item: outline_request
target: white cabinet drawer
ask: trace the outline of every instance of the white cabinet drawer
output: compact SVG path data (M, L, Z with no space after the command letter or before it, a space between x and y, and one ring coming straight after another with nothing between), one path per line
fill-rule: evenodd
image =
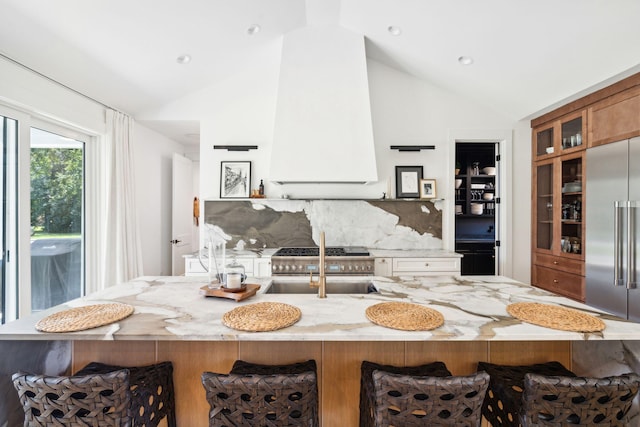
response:
M393 275L404 274L413 274L417 275L424 274L440 274L445 273L456 274L460 274L460 259L456 257L449 258L393 258Z
M208 273L202 265L197 257L192 258L185 258L185 276L208 276ZM238 263L244 266L246 276L252 276L254 272L254 258L250 258L236 258ZM208 266L208 259L205 257L203 257L201 262ZM224 269L224 265L219 264L218 269L221 273ZM229 263L233 260L231 258L227 258L225 262Z
M185 258L185 276L208 276L208 274L204 268L201 264L198 258ZM203 261L206 265L208 259L204 258Z
M267 258L256 258L254 261L254 272L253 277L267 277L271 276L271 260L268 256Z
M377 276L392 276L393 274L392 265L393 267L392 258L375 258L374 273Z

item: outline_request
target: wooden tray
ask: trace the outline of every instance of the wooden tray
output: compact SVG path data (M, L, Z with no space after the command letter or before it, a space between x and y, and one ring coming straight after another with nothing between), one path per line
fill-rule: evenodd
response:
M245 290L241 292L229 292L222 289L216 288L212 289L206 285L200 288L200 294L209 297L215 297L231 299L237 301L241 301L246 299L256 294L256 293L260 288L261 286L257 284L247 284Z

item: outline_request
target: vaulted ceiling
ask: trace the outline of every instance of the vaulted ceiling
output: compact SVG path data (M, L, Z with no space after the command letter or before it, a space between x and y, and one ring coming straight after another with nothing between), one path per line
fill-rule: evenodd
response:
M640 1L634 0L102 0L1 0L0 53L91 97L135 116L222 80L247 67L280 42L284 33L306 25L333 24L366 36L367 56L448 90L463 95L516 120L530 117L594 88L598 88L640 70ZM193 60L182 66L175 58L188 53ZM472 57L474 64L463 66L457 61L460 56ZM250 36L248 29L258 24L261 30ZM391 35L390 26L399 29L400 35Z

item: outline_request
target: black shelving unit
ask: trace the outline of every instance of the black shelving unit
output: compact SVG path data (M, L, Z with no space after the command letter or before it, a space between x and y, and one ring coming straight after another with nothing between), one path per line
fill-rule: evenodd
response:
M497 243L495 238L496 220L496 212L499 201L496 191L497 182L495 174L489 175L483 172L484 167L494 167L497 171L496 147L495 143L456 143L456 168L460 168L454 179L461 184L455 190L455 201L456 209L455 222L456 250L464 255L462 262L462 275L495 275L495 252ZM476 210L478 205L482 208L481 213Z

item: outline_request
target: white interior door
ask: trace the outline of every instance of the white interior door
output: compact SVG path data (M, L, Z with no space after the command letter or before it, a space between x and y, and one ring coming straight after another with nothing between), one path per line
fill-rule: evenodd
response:
M193 204L193 197L192 161L178 154L173 154L172 193L172 275L177 276L185 274L185 265L184 256L192 251Z

